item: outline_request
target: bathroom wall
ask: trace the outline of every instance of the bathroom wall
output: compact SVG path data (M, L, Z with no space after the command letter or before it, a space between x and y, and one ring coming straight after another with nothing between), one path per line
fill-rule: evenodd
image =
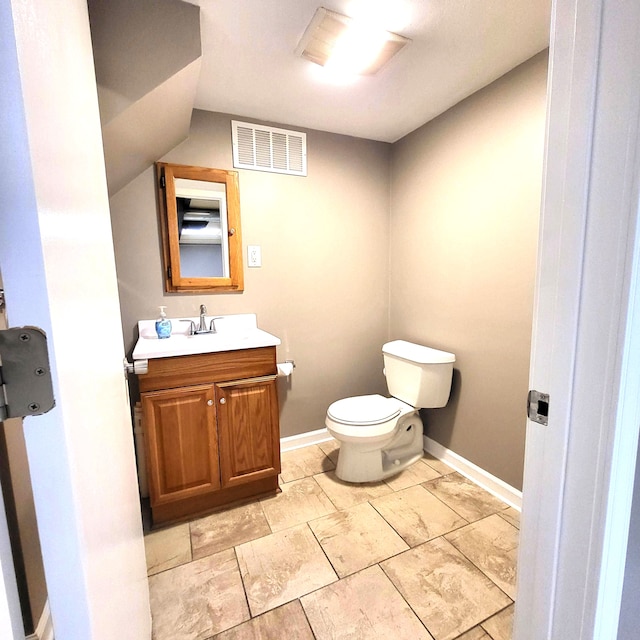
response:
M524 407L527 389L544 132L547 56L543 53L393 145L308 130L308 178L239 170L243 243L262 245L263 268L246 270L244 294L163 294L153 168L149 169L110 199L126 349L134 347L136 320L155 317L159 304L167 304L169 316L195 315L203 302L211 314L256 312L261 326L282 338L278 359L295 359L297 367L289 382L280 382L282 436L287 436L323 428L327 404L345 395L385 392L380 346L386 339L405 338L456 352L457 360L452 402L445 410L425 412L427 435L515 487L521 488L524 444ZM195 110L189 138L160 160L219 168L232 168L230 116Z
M244 259L247 244L262 246L262 268L245 268L245 293L196 295L163 293L162 276L153 168L147 170L110 199L125 347L130 352L135 342L136 320L155 318L158 305L165 304L170 318L197 314L200 303L205 303L210 314L257 312L259 326L281 338L278 360L294 359L297 367L289 381L279 381L282 437L323 428L326 408L333 401L346 395L385 391L380 347L388 335L389 144L314 131L307 131L308 177L240 170L239 175ZM195 110L189 138L159 160L232 170L230 116Z
M426 435L515 487L521 489L524 454L525 407L527 391L541 183L545 116L547 53L542 53L393 145L391 166L390 337L412 340L456 353L453 398L445 409L425 411Z

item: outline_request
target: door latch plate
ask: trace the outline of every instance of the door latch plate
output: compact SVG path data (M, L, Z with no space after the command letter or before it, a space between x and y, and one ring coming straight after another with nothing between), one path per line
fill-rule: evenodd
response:
M530 390L528 394L527 409L527 414L529 419L537 423L544 425L548 425L549 405L549 394L543 393L536 390Z
M36 327L18 327L0 330L0 382L1 386L0 401L0 421L9 418L38 415L48 412L55 404L47 347L46 336L43 330Z

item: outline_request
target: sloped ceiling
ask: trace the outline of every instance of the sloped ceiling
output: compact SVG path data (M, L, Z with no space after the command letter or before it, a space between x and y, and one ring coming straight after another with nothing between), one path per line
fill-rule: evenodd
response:
M101 111L109 192L116 192L187 136L192 108L233 114L241 117L315 129L393 143L546 48L549 42L550 0L329 0L321 6L356 18L364 11L369 18L376 16L386 29L408 37L413 41L376 74L338 83L328 78L322 68L296 55L297 45L319 5L315 0L88 0Z
M176 0L89 0L88 4L99 100L108 189L110 194L117 192L164 154L187 137L200 71L200 13L198 7Z

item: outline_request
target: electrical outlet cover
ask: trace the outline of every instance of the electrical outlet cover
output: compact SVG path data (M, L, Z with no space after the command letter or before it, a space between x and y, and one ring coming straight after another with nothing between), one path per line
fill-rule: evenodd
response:
M261 267L261 247L258 245L248 245L247 249L248 257L248 267Z

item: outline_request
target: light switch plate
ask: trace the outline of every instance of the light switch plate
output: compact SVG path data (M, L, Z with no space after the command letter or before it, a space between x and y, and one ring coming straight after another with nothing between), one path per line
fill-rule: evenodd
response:
M261 247L258 245L248 245L247 249L248 255L248 267L261 267Z

